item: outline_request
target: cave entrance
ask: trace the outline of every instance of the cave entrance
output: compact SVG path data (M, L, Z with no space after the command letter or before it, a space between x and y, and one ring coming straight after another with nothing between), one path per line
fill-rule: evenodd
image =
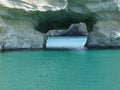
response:
M74 19L70 17L69 18L69 14L64 20L64 17L61 21L61 19L57 21L52 20L51 22L51 20L44 22L40 22L38 26L37 28L36 26L36 30L41 31L39 32L47 33L48 38L44 46L46 50L47 49L81 49L85 48L84 45L85 45L87 40L87 37L88 33L87 35L85 34L86 32L89 33L93 30L93 26L95 22L94 18L93 17L89 17L81 20ZM49 34L49 31L53 31L51 32ZM42 32L41 30L42 28ZM82 31L79 31L80 30Z
M46 48L49 49L85 49L84 45L85 45L87 38L87 36L58 36L56 37L48 37L47 43L46 44Z

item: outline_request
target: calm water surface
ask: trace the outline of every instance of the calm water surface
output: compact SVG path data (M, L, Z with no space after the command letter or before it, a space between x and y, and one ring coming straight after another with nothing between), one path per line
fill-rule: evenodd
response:
M52 50L47 50L45 51L20 51L10 52L0 53L0 90L120 90L120 50L69 50L58 50L50 51Z

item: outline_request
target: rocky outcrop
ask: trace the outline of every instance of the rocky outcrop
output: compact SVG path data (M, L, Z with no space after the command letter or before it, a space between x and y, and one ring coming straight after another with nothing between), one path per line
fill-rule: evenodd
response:
M17 9L27 11L49 11L47 10L55 11L63 9L65 9L67 5L67 0L16 0L18 1L14 0L0 0L0 3L1 7L12 9Z
M51 24L51 26L48 24L52 23L57 22L57 24L60 20L64 20L67 17L66 14L67 1L65 0L16 0L18 1L14 0L0 0L0 15L1 17L5 16L3 17L8 17L14 19L24 19L29 21L30 22L34 23L37 30L42 32L46 32L46 29L48 32L49 28L57 26L56 25L56 23L52 26ZM58 17L60 18L55 18Z
M87 27L85 23L79 23L75 24L72 24L68 30L51 30L46 34L49 36L87 36L88 34Z
M45 30L46 27L47 29L47 31L51 29L52 26L55 30L57 27L55 26L61 26L70 22L71 23L83 21L87 23L89 25L87 25L88 27L91 23L95 23L91 20L112 19L118 18L119 14L118 10L119 10L118 6L116 2L118 1L114 0L77 0L16 0L18 1L12 0L0 0L0 15L2 16L6 16L12 18L25 19L29 20L34 23L35 23L38 28L39 31L43 31L43 26ZM89 22L87 21L90 20ZM50 24L51 23L53 24Z
M28 49L41 48L45 48L46 46L46 42L47 38L46 34L40 33L45 30L42 30L42 28L37 28L37 27L41 26L45 26L43 24L47 23L47 22L52 20L55 16L59 16L61 14L59 11L65 10L67 4L66 1L62 0L25 0L0 0L0 50L17 49ZM62 19L62 16L61 18L53 19L56 21L60 19ZM48 16L49 14L49 18ZM64 19L64 16L63 17Z
M80 2L79 0L70 0L71 3L67 6L69 6L69 13L71 17L75 20L82 19L80 18L85 19L86 17L91 18L91 23L93 19L93 26L92 26L93 28L88 36L88 41L87 39L86 47L91 48L108 48L108 47L112 48L116 47L120 47L120 43L119 38L120 38L119 33L120 29L119 25L120 21L119 2L119 0L85 0ZM88 23L88 27L90 25L89 21Z
M89 34L87 42L86 47L103 47L111 46L111 47L115 46L119 46L119 38L118 40L119 34L118 35L119 29L119 25L120 19L119 4L117 4L118 0L0 0L0 18L1 16L0 23L0 49L6 49L27 48L34 48L45 47L45 43L44 40L46 40L45 36L41 33L39 32L46 32L52 29L57 29L57 28L69 26L69 24L82 21L86 23L88 28L91 33ZM109 33L111 33L114 32L114 35ZM110 27L109 23L110 24L112 25ZM103 24L104 28L102 26ZM102 37L103 39L100 38ZM115 43L114 45L112 44Z
M94 27L93 31L89 34L88 39L86 45L88 48L113 48L120 47L120 23L116 21L110 20L106 20L108 21L100 21L95 24Z
M66 30L68 31L63 34L65 36L87 36L88 34L87 27L85 23L80 23L76 24L72 24L68 30Z
M41 48L43 47L44 39L44 35L41 33L35 30L35 28L33 24L25 20L18 20L14 19L16 20L5 18L0 18L0 50L4 50L17 49L28 49Z
M86 17L88 18L93 17L97 19L109 19L114 18L119 14L115 13L118 12L119 8L116 2L116 0L83 0L85 1L81 0L68 0L69 4L68 2L68 11L70 15L72 18L77 20L86 18Z

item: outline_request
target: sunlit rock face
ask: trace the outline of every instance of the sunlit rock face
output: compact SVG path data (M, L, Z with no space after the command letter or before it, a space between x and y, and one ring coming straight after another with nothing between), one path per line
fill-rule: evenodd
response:
M106 20L108 21L100 21L95 24L94 27L93 31L89 34L87 42L87 44L86 44L88 48L113 48L120 47L120 23L116 21L110 20Z
M90 17L90 22L94 24L92 25L90 25L89 20L88 22L86 19L86 23L88 23L89 25L87 26L92 26L92 30L88 36L88 38L87 42L85 46L89 48L113 48L120 47L120 16L120 0L68 0L68 12L70 17L74 20L83 20ZM93 19L93 23L92 21Z
M46 32L50 29L68 26L70 26L71 23L74 23L82 21L88 24L88 27L90 23L91 24L89 20L89 22L86 20L90 19L93 24L95 19L109 19L118 17L118 6L117 1L113 0L0 0L0 15L2 16L6 16L12 18L21 18L30 20L36 24L39 31L42 31L47 30L44 32ZM42 30L43 28L44 30ZM61 25L62 24L64 25Z
M119 5L118 1L119 3L119 0L103 0L105 1L99 0L100 4L99 2L99 5L95 4L98 5L95 7L100 7L97 9L98 8L94 9L91 10L95 13L95 17L96 21L94 25L93 24L93 29L91 33L89 34L88 39L86 45L86 47L91 48L115 48L120 47L120 34L119 36L120 30L120 18ZM93 5L94 8L95 5Z
M45 41L44 40L44 35L41 33L35 30L34 24L26 20L21 20L11 19L3 17L2 19L0 16L0 51L4 50L19 49L30 49L43 48L43 45Z
M118 8L117 4L115 0L68 0L69 3L68 4L69 13L71 16L72 17L77 19L79 17L79 18L94 17L94 18L96 17L97 19L101 18L99 19L104 18L110 18L114 17L112 15L115 13L113 12L118 12ZM80 15L81 17L77 16Z
M113 31L118 32L119 30L120 17L118 0L0 0L0 18L1 16L0 23L0 37L1 35L0 43L0 47L3 48L10 48L8 49L17 48L28 48L33 47L35 46L31 43L36 43L35 47L37 48L41 47L44 43L44 35L40 32L46 32L50 30L59 28L60 29L64 27L64 28L68 28L69 27L71 23L82 22L86 23L88 28L91 32L88 37L86 47L91 47L98 46L93 43L91 42L93 42L95 38L99 38L95 40L97 43L99 47L102 41L104 43L106 39L110 39L105 37L108 37L106 36L104 37L105 39L100 39L99 31L103 33L104 33L104 35L108 34L110 35L111 31ZM112 35L112 37L116 37L119 38L119 34L114 34L116 35ZM114 28L110 28L110 23ZM108 46L113 46L113 44L109 44ZM29 40L24 39L29 37ZM104 45L102 46L106 46L106 44L102 43ZM119 43L117 40L114 42ZM104 28L101 26L104 25ZM15 32L14 33L14 34L11 33ZM111 30L110 32L109 29ZM4 36L3 38L1 37ZM19 38L24 38L22 39ZM17 41L22 41L20 42ZM15 42L14 44L12 43Z
M43 22L48 19L55 15L59 14L54 12L52 16L52 11L58 11L64 9L65 9L66 5L67 4L63 1L58 1L36 0L32 1L34 0L0 0L0 50L18 49L25 49L29 48L30 49L39 48L43 48L46 41L45 35L37 31L36 30L36 25L38 25L38 22ZM49 13L45 13L50 10L51 12L51 16L46 19ZM42 17L42 21L41 19Z
M38 11L36 10L41 11L53 10L54 11L64 9L67 5L67 1L63 0L0 0L0 4L4 7L15 9L22 9L26 11Z
M48 22L49 23L56 21L58 22L63 19L66 18L66 13L65 13L67 5L67 1L63 0L0 0L0 50L18 49L26 49L43 48L45 47L46 39L47 39L46 35L41 33L41 32L45 32L44 29L48 26ZM46 30L48 30L49 26ZM60 15L62 14L63 16Z
M12 18L25 19L30 20L34 23L36 24L36 28L40 31L44 31L43 29L44 29L48 30L44 32L48 32L49 28L51 29L55 28L54 29L58 27L58 28L63 26L64 27L68 25L69 26L72 24L70 23L78 22L82 21L88 24L88 26L92 26L90 22L95 23L95 21L103 19L119 19L119 11L118 13L119 7L118 0L0 0L0 15L2 16L6 16ZM64 25L61 25L62 24Z
M25 19L35 24L37 26L35 26L38 31L46 32L50 29L49 28L57 26L56 23L60 23L61 25L60 21L61 22L67 18L66 9L67 5L67 1L65 0L0 0L0 16L3 17L7 17L15 19ZM52 22L55 25L51 25Z

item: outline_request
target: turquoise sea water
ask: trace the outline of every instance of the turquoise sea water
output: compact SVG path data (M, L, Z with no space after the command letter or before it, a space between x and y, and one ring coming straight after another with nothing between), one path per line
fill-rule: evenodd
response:
M20 51L8 52L0 53L0 90L120 90L120 50L86 50L82 49L84 50L50 50L42 51L44 50L38 51Z

